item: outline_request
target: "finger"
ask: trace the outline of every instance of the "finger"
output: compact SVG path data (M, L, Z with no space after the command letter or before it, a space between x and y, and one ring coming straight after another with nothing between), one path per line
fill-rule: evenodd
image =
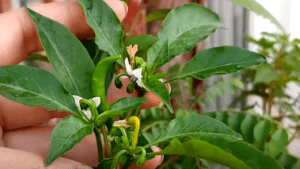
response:
M29 55L33 52L42 51L42 46L38 37L36 28L34 22L30 18L25 9L18 9L20 10L5 13L0 15L0 35L1 39L0 44L0 66L14 64L16 64L23 60ZM42 15L59 22L65 26L75 35L80 39L89 37L93 36L93 32L91 28L87 25L83 12L80 7L77 1L67 1L69 2L55 3L49 3L33 7L32 6L32 10L36 11ZM106 0L105 2L114 10L120 20L123 20L127 13L127 9L124 2L117 0Z
M36 154L20 150L13 149L2 147L0 147L0 163L1 169L19 169L24 168L28 169L32 168L47 169L60 169L73 168L88 169L92 169L91 167L87 166L75 161L65 158L60 157L48 167L45 167L45 163L42 157Z
M35 154L39 156L45 162L49 151L51 134L53 127L47 126L38 126L34 127L26 128L20 130L8 131L4 132L3 139L6 148L11 148L21 150ZM91 166L98 166L98 156L96 139L94 133L92 135L85 137L82 142L78 143L74 148L62 156L63 157Z
M46 126L35 126L37 127L32 127L19 130L5 132L3 138L6 148L18 149L24 151L29 152L38 156L43 161L45 161L47 157L50 145L50 141L51 133L54 127ZM82 142L78 143L74 148L62 156L62 157L70 159L91 166L98 166L98 158L97 145L96 140L94 134L84 138ZM163 161L163 156L156 156L156 157L148 161L144 164L143 168L155 168ZM162 151L157 147L152 145L151 149L155 152ZM1 158L1 152L0 154L0 160ZM131 166L134 168L137 166Z
M138 95L137 91L133 88L133 92L129 94L126 90L128 85L129 85L130 81L128 77L124 76L123 75L120 79L122 83L122 87L120 89L116 87L114 82L115 80L115 76L114 76L110 85L107 91L107 100L109 104L111 104L117 101L118 99L128 97L137 97Z
M0 126L4 127L3 128L3 129L8 130L15 129L23 127L30 126L46 122L51 119L54 118L59 118L64 117L70 115L70 113L66 112L49 111L47 110L43 107L37 107L33 108L26 106L20 104L5 98L4 97L0 95Z
M1 125L0 127L0 147L4 147L4 142L2 137L3 135L3 131Z

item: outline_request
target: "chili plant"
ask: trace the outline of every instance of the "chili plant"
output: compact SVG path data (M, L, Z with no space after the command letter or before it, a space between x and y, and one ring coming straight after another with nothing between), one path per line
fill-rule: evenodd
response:
M218 15L209 9L197 4L187 4L178 7L169 12L165 19L156 41L147 51L147 61L135 55L139 48L134 44L127 47L129 58L124 53L123 33L118 18L109 6L102 0L79 0L88 24L95 31L95 42L100 50L96 53L106 53L102 55L90 56L88 51L78 39L66 28L60 24L41 15L27 8L28 13L36 25L39 37L55 74L54 75L44 70L20 65L5 66L0 68L0 94L7 98L30 107L43 106L49 110L67 111L74 114L62 119L52 132L49 154L46 161L47 166L72 148L87 136L95 133L99 155L99 168L107 167L114 168L119 164L123 164L125 169L134 164L141 166L148 160L157 155L176 154L202 158L234 168L281 168L275 160L248 144L243 142L241 135L215 119L206 116L194 114L172 120L160 133L157 137L149 141L139 132L140 122L138 116L140 107L148 101L144 95L152 91L167 107L173 113L169 93L166 84L172 81L183 79L190 77L200 79L219 74L233 73L265 62L265 58L261 55L241 48L230 46L224 46L204 50L194 56L177 75L167 81L161 80L168 77L168 73L156 73L156 70L178 55L188 52L198 44L222 26ZM107 87L111 82L112 77L116 64L125 67L125 71L117 75L113 84L119 88L123 86L120 76L128 76L131 82L126 87L127 92L137 91L139 97L129 97L121 98L112 104L107 101ZM168 146L160 152L152 152L150 147L162 142L169 142ZM121 116L134 110L135 114L126 119L114 121L116 116ZM105 146L102 146L102 133ZM103 155L106 150L107 156Z

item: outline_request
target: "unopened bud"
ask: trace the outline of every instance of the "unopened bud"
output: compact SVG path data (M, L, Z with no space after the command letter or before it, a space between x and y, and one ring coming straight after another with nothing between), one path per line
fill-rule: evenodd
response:
M119 78L116 78L115 81L115 86L120 89L122 87L122 83Z
M127 93L132 93L133 91L133 89L134 83L130 83L127 87Z

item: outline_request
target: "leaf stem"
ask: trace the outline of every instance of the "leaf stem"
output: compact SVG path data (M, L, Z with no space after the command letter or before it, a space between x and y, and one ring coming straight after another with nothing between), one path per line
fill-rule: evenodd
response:
M111 152L110 147L107 136L107 129L105 125L103 125L101 129L102 131L104 140L106 151L108 155L108 157L111 157Z
M101 134L99 130L95 129L94 128L94 132L96 137L97 144L98 154L98 159L99 163L103 160L104 156L104 154L102 144Z
M140 112L140 108L139 106L136 110L135 108L135 112L134 116L140 117L139 116Z
M165 81L164 80L164 84L166 84L171 82L178 79L173 78Z

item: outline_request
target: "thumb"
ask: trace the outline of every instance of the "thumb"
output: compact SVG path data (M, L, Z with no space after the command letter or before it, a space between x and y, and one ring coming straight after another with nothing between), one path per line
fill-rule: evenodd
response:
M43 158L39 155L24 151L2 147L0 147L0 159L1 159L0 163L1 169L14 169L27 168L52 169L56 169L73 168L88 169L92 169L91 167L87 166L75 161L61 157L51 164L51 166L45 167Z

